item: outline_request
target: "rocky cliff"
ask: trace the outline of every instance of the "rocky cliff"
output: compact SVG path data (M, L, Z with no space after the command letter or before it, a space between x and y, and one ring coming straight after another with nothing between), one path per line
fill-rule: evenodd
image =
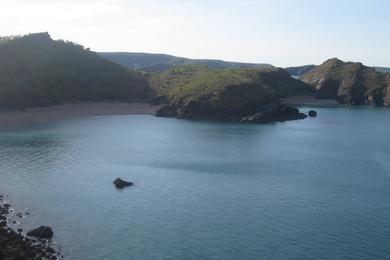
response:
M388 74L382 73L373 68L365 66L361 63L345 62L335 58L326 61L323 64L304 74L300 78L302 81L313 86L316 91L316 97L322 99L336 99L339 103L349 105L383 105L390 104L390 92L389 88L390 84L390 78Z

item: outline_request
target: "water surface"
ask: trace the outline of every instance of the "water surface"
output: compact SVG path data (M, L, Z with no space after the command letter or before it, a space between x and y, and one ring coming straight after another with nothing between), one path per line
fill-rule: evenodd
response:
M390 110L369 108L318 108L319 118L264 125L188 121L144 116L116 116L81 118L44 124L2 129L0 133L0 190L8 194L16 207L27 207L32 214L23 220L22 227L27 228L43 224L53 226L55 233L55 239L61 247L66 259L224 259L387 259L390 254L390 125ZM115 189L112 182L117 176L134 182L136 186L120 191Z

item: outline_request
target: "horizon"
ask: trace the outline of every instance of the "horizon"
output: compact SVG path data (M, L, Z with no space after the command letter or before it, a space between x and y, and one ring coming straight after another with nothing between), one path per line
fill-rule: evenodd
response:
M279 67L273 64L258 62L246 62L234 60L227 60L215 58L192 58L180 56L175 55L167 53L153 53L147 52L117 51L96 51L91 49L92 52L101 53L112 53L131 54L135 54L158 55L163 55L180 58L198 60L210 60L226 62L240 63L257 64L264 64L271 65L275 67ZM22 35L0 35L0 39L2 37L21 37L33 34L46 33L48 33L53 40L58 41L63 41L72 42L73 44L77 44L82 46L85 48L90 48L86 46L77 42L65 39L55 39L51 36L50 32L33 32L35 33L30 33ZM279 68L297 67L313 65L318 66L327 61L331 59L338 59L344 62L362 63L359 61L347 60L343 60L338 57L329 57L322 62L318 64L311 63L311 64L292 65L290 66L281 67ZM389 66L370 66L373 67L382 68L386 68ZM369 66L368 65L363 63L363 65Z
M197 1L191 0L181 4L176 0L138 2L121 0L80 1L70 0L62 0L53 2L46 0L37 0L33 2L25 0L5 0L2 5L2 10L0 35L22 35L39 32L49 32L53 39L61 39L77 43L97 52L123 52L164 54L195 59L211 59L250 63L267 63L279 67L300 66L310 64L320 64L329 58L336 57L342 60L361 62L368 66L389 67L390 53L387 44L390 40L390 36L384 33L390 25L389 19L385 19L390 2L382 0L376 0L369 2L344 0L340 1L314 2L306 0L294 1L290 0L262 1L246 0L237 4L233 1Z

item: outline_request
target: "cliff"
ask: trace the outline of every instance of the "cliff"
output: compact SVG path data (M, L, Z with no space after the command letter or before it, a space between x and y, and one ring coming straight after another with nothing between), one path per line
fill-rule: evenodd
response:
M349 105L384 105L389 104L389 90L390 78L388 74L382 73L373 68L365 66L362 63L344 62L335 58L326 61L326 62L301 76L300 79L306 83L312 85L316 91L316 97L322 99L328 98L337 100L339 103Z

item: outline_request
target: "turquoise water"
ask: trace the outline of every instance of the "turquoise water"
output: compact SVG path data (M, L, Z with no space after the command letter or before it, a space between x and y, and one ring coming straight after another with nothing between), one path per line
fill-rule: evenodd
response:
M28 207L32 214L23 220L23 228L44 224L54 227L55 237L66 259L246 259L385 259L390 257L390 110L369 108L317 108L319 118L265 125L187 121L146 116L116 116L83 118L0 130L0 190L8 194L16 207ZM134 182L136 186L120 191L115 189L112 182L117 176Z

